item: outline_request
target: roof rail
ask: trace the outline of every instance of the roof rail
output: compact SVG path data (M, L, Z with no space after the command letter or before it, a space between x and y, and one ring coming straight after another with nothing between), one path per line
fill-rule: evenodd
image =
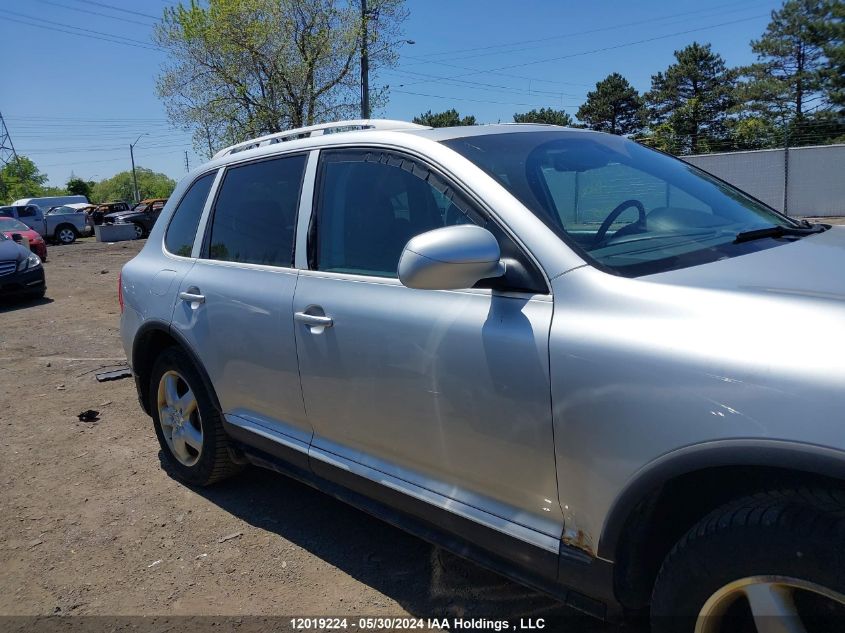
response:
M383 130L428 129L424 126L403 121L383 119L355 119L321 124L298 128L259 137L235 144L218 151L212 158L216 159L228 155L254 148L301 138L348 131L372 129Z

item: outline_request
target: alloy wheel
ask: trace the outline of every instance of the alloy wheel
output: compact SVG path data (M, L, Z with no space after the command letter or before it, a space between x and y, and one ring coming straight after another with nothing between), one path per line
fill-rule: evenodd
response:
M695 633L753 632L760 633L810 633L833 630L829 628L833 623L841 625L845 616L845 596L815 583L795 578L776 576L756 576L741 579L723 586L706 601L697 618Z
M195 466L202 452L203 436L202 425L197 400L191 387L182 375L174 370L169 370L161 376L158 388L157 404L161 429L167 444L174 457L185 466Z
M63 244L69 244L75 241L75 234L70 228L64 228L58 231L58 237L59 241Z

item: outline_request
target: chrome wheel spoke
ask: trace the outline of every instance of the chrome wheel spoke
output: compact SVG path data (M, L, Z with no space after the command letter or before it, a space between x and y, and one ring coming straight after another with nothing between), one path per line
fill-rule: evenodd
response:
M800 619L794 602L791 588L773 583L758 583L746 586L743 591L748 601L754 621L758 633L807 633Z
M164 394L167 405L172 408L176 407L176 405L179 399L177 388L177 376L171 373L164 376Z
M180 397L178 399L175 406L182 416L186 419L197 409L197 402L191 389L189 388L187 392Z
M194 427L190 422L186 421L181 428L181 437L185 443L198 452L200 452L202 445L202 432Z
M177 457L184 461L189 460L191 456L187 448L185 437L180 429L175 429L171 437L171 444Z

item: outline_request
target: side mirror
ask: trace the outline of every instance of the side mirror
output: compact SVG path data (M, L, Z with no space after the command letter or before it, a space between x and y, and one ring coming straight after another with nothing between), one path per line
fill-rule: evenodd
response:
M21 234L17 233L13 233L11 236L12 240L18 243L20 243L23 239Z
M436 229L416 236L407 243L400 257L398 268L399 279L406 287L420 289L460 289L469 288L482 279L502 276L505 272L505 265L501 260L501 252L496 238L486 229L473 225L457 225Z

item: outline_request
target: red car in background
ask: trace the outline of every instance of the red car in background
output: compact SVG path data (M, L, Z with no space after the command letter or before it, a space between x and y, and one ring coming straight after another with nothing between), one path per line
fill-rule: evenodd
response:
M43 262L47 260L47 247L46 243L39 233L20 221L14 218L0 216L0 232L4 233L7 237L14 239L12 235L20 235L23 239L27 240L30 250L39 256Z

